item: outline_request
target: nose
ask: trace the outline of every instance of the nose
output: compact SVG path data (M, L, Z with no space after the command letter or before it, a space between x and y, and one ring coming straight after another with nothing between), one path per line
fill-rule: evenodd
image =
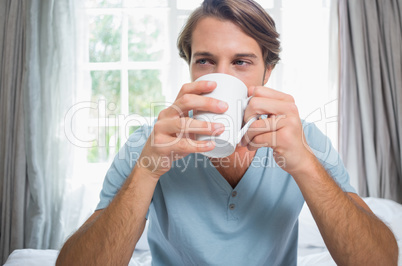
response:
M230 75L234 75L232 68L231 69L230 64L226 63L221 63L216 65L214 73L221 73Z

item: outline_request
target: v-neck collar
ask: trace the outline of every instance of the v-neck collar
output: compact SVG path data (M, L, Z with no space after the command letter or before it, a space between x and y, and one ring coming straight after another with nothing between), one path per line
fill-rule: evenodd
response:
M208 175L226 192L226 193L231 194L235 189L236 191L241 190L245 183L250 182L246 180L252 177L257 179L257 176L254 176L253 173L255 170L254 163L257 159L257 157L259 161L262 156L263 156L265 149L266 148L259 148L255 154L248 168L234 189L229 183L219 172L208 158L204 158L210 163L208 163L206 168L205 169Z

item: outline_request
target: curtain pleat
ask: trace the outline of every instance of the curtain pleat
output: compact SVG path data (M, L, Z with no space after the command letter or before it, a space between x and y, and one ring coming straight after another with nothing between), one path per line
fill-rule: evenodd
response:
M339 0L340 39L341 53L340 112L340 151L346 166L353 178L359 178L359 195L391 199L402 203L402 105L402 37L401 0L380 1L376 0L357 0L353 1Z
M1 120L0 141L0 172L2 176L0 180L1 202L0 260L3 264L12 250L24 248L25 222L25 214L27 201L26 192L27 187L24 127L23 86L24 65L25 53L25 1L21 0L9 0L0 2L0 53L0 116Z
M75 93L77 89L77 32L75 0L51 0L47 1L31 0L27 17L27 71L24 102L26 109L26 124L27 169L29 184L29 198L27 216L26 236L25 241L26 247L38 249L56 249L60 248L65 239L65 221L68 214L66 210L66 192L71 182L73 165L73 146L65 134L65 128L72 125L65 125L65 116L69 109L74 105Z

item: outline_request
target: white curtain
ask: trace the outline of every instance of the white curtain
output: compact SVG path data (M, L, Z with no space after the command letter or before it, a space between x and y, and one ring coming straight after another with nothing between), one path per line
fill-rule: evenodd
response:
M73 170L74 148L73 144L66 138L65 129L73 125L64 123L66 113L75 103L78 76L79 40L79 14L81 10L78 6L80 0L49 0L45 1L33 0L29 2L27 18L26 78L24 91L27 165L27 172L29 187L29 197L25 241L25 247L44 249L50 248L57 249L61 246L69 226L71 215L68 199L71 194L71 182Z
M337 90L333 75L335 74L337 70L333 60L334 53L330 49L330 44L334 41L329 37L333 38L333 22L330 21L330 6L328 1L309 1L287 0L285 1L279 1L281 4L281 18L277 21L282 47L281 55L281 60L275 68L269 81L268 86L292 95L296 102L299 112L301 118L309 122L314 122L321 131L329 137L335 147L337 146Z

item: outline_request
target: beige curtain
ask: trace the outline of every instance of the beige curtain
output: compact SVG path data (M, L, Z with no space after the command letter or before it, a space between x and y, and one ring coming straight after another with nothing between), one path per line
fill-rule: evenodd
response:
M363 196L386 198L402 203L402 0L352 0L339 0L340 42L341 49L340 120L340 151L346 166L352 177L359 178L359 193Z
M0 182L1 218L0 241L0 262L4 263L8 256L14 249L23 248L24 244L25 213L27 201L26 187L27 187L24 127L23 96L22 98L23 84L22 86L25 54L25 1L21 0L4 0L0 2L0 119L1 123L0 136L0 173L1 177Z

